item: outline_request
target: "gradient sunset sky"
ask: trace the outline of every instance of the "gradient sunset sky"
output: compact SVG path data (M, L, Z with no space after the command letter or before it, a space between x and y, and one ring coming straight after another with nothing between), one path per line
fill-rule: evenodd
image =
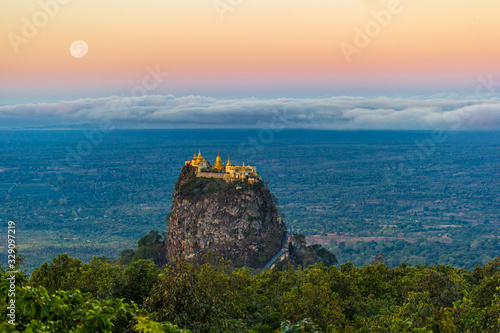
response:
M342 96L382 96L429 95L452 93L473 94L479 77L491 75L500 79L500 1L494 0L400 0L243 0L239 1L219 0L63 0L3 2L0 14L0 105L49 102L130 94L134 86L142 83L148 68L158 68L170 74L150 94L180 96L197 95L218 98L294 98ZM373 12L386 11L399 2L398 13L391 15L390 21L371 37L369 45L363 47L347 61L341 49L342 43L355 46L356 28L363 30L375 21ZM89 46L88 54L80 59L73 58L68 50L74 40L84 40ZM41 3L58 3L53 15L44 23ZM28 38L22 33L27 21L32 23L40 19L38 31ZM21 44L13 46L14 35L25 38Z

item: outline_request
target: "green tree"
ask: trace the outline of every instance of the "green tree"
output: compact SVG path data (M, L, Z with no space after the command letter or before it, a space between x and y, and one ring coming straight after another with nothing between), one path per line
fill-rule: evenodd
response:
M165 235L161 235L157 230L151 230L148 234L141 237L138 242L138 247L135 251L131 249L126 249L120 252L121 262L125 265L135 261L143 259L152 261L158 266L164 265L166 262L165 254L161 251L164 246L165 239Z
M143 310L139 310L135 304L129 304L120 299L97 300L93 298L91 294L83 294L78 290L72 290L68 291L58 290L54 293L49 293L43 286L39 287L16 285L16 311L15 326L5 322L0 322L0 331L16 333L23 332L31 333L40 332L77 332L84 333L107 332L123 332L133 326L137 332L159 332L188 333L189 331L179 329L175 326L167 322L159 323L152 321L149 314ZM9 283L6 277L6 272L0 269L0 299L6 300L8 296ZM0 317L7 318L7 302L3 302L0 306ZM121 319L126 323L123 327L118 327L117 322Z
M158 282L160 271L155 264L148 260L140 260L133 263L124 271L120 281L119 282L115 292L115 296L124 298L128 301L134 302L137 304L143 304L144 298L148 297L153 286Z
M73 258L64 253L51 260L53 261L49 264L45 262L40 266L34 269L29 280L30 284L34 286L43 286L48 292L52 294L59 290L75 290L78 286L83 266L83 262L77 258Z
M446 308L436 309L432 302L428 293L426 292L419 293L415 292L410 292L407 300L402 307L399 307L393 318L392 330L399 332L407 332L450 333L456 330L455 326L451 317L452 309Z
M148 311L155 313L154 319L158 321L166 321L201 332L225 332L240 331L244 327L241 320L241 310L237 307L238 300L237 296L238 290L236 285L231 283L231 276L228 272L228 262L221 261L217 266L210 263L196 266L184 260L179 260L174 264L166 267L145 303Z

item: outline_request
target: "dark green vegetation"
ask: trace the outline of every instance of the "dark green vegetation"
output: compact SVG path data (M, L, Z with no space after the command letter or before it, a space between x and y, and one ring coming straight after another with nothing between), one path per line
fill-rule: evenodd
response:
M122 250L119 254L120 259L120 263L125 264L129 264L136 261L143 259L147 259L151 261L159 267L163 266L167 263L165 243L166 235L165 233L161 234L157 231L152 230L148 234L141 237L138 242L137 248L136 250L130 249L126 249Z
M140 260L127 265L110 264L105 259L96 257L87 263L61 254L50 263L45 263L34 270L29 279L22 272L16 275L16 331L4 321L0 325L1 332L183 332L178 327L194 332L246 332L250 333L301 332L500 332L500 258L470 270L441 265L428 267L403 265L392 269L383 263L383 257L375 258L371 264L357 269L351 262L329 268L318 263L297 271L290 266L253 275L245 268L233 269L230 263L208 255L204 257L205 263L197 265L181 260L167 265L161 270L149 260ZM6 318L8 284L5 271L0 268L0 299L0 316Z
M470 132L448 133L446 139L422 151L419 145L432 139L432 132L356 131L351 132L287 130L259 137L259 131L201 130L173 130L168 131L114 131L91 145L90 152L80 155L81 161L67 151L76 151L81 140L90 142L82 131L5 131L0 138L0 217L4 224L8 219L17 220L17 243L27 256L30 269L63 251L87 261L94 255L116 257L122 249L133 247L139 238L150 230L166 231L164 219L170 210L173 187L185 160L200 148L204 157L213 161L219 149L224 162L229 153L232 163L241 163L243 156L248 164L257 165L260 176L270 181L269 188L279 200L278 204L288 226L307 236L318 236L307 240L322 243L333 251L340 263L351 261L358 266L370 263L374 255L385 254L386 262L392 268L404 263L433 265L439 263L470 267L488 262L496 256L499 247L500 175L500 132ZM248 137L253 137L257 143L252 145Z
M322 245L318 244L307 245L306 241L304 236L300 234L294 234L292 237L292 243L288 247L289 251L288 252L290 257L297 267L305 268L312 264L321 263L325 266L328 267L332 266L338 263L338 261L334 254L327 250ZM281 267L278 264L277 267Z

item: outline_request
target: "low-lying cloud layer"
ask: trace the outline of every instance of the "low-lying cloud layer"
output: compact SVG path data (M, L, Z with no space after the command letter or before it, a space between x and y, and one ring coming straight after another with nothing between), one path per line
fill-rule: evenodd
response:
M404 130L427 129L455 129L459 130L480 129L500 129L500 99L496 97L482 100L472 99L434 98L430 99L339 97L316 99L295 99L291 98L261 99L252 98L240 99L221 99L199 96L176 97L172 95L160 96L151 95L139 97L112 97L93 99L84 99L54 103L26 104L0 106L0 128L16 128L54 126L72 126L86 124L96 124L106 118L117 128L262 128L275 127L318 129L396 129Z

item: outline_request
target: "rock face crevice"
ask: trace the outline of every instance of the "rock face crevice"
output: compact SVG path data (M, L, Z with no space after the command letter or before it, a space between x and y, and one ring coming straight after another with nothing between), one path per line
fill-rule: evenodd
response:
M196 168L187 165L183 167L174 191L172 209L166 242L168 262L180 258L197 258L208 252L218 253L224 258L233 262L236 267L246 266L261 269L284 245L286 234L285 226L280 217L272 195L267 187L261 181L251 185L247 182L237 182L227 183L221 179L196 177Z

